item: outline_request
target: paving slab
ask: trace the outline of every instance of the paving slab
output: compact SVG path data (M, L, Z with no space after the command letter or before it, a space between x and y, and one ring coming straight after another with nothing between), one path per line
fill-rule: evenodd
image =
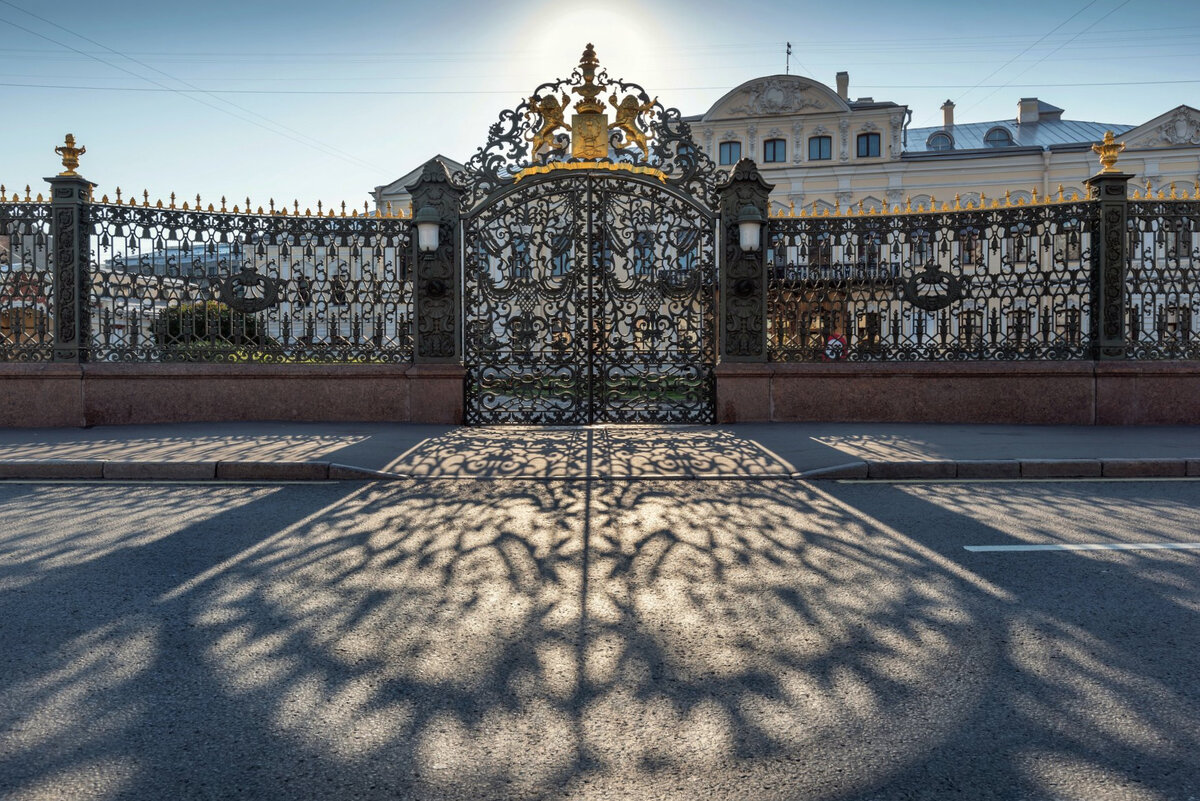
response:
M0 429L0 478L171 478L200 477L248 480L356 480L398 478L527 478L550 479L625 478L867 478L960 478L1154 477L1200 475L1200 426L1117 427L900 424L749 424L718 426L462 427L411 424L277 423L207 423L52 429Z

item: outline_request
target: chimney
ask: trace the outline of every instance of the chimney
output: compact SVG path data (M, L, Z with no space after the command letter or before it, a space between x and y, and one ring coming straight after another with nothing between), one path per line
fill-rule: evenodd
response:
M849 76L847 71L841 71L836 74L836 87L838 96L845 101L848 101L848 92Z
M954 111L955 105L949 98L942 106L941 109L943 112L943 127L948 129L954 127Z
M1037 123L1039 120L1039 100L1036 98L1023 98L1019 99L1017 124Z

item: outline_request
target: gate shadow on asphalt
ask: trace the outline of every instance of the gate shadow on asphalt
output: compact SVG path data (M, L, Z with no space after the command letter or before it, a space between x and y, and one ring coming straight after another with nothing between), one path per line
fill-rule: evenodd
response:
M461 428L430 438L389 464L386 471L409 477L550 478L599 478L724 476L728 477L787 476L796 468L756 441L725 428L645 425L578 427L557 429L542 427L495 427Z
M26 488L3 496L26 522L0 539L0 625L10 650L0 700L0 789L15 798L53 797L83 785L96 798L206 797L459 799L592 797L861 799L940 796L982 781L995 798L1051 797L1056 776L1037 774L1069 758L1086 765L1142 759L1142 787L1164 793L1172 754L1196 750L1195 703L1168 685L1170 666L1098 630L1101 618L1131 626L1193 596L1196 581L1179 554L1151 554L1136 574L1127 559L1087 557L1148 598L1137 611L1102 596L1113 576L1092 575L1066 615L1063 596L1003 562L965 556L958 544L914 536L934 519L989 542L1012 538L988 523L977 489L924 497L902 486L814 486L789 482L577 482L509 481L229 489L218 513L200 488L105 488L93 522L73 528L58 524L80 501L71 487ZM1099 529L1112 513L1068 491L1040 500ZM1115 716L1138 724L1133 739L1107 725ZM1162 498L1149 514L1184 514Z

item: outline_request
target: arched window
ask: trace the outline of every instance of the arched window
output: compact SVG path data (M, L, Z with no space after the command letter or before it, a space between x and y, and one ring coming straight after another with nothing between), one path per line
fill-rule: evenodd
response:
M953 149L954 144L952 139L949 134L940 131L931 135L927 141L927 146L930 151L941 151Z
M808 139L809 152L808 157L810 161L831 159L831 145L832 139L828 136L815 136Z
M780 138L767 139L764 143L764 163L777 163L786 161L786 144L784 139Z
M734 141L729 142L721 142L719 148L719 165L734 165L741 157L741 146L740 142Z
M985 136L984 140L986 147L998 148L1013 146L1013 140L1009 131L1002 127L996 127L989 130Z

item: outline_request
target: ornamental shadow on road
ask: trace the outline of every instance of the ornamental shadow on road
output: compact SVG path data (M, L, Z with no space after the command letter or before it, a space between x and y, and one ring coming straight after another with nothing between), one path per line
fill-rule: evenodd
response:
M1002 570L972 570L954 554L924 545L835 492L795 483L529 481L234 490L221 512L186 523L206 502L200 490L149 490L167 511L154 519L129 514L138 504L117 502L87 532L59 530L50 522L75 500L62 487L31 491L19 500L45 521L4 540L4 620L34 619L42 599L54 599L65 618L47 632L8 623L6 634L28 645L0 695L0 773L14 798L43 797L88 776L96 798L232 796L477 798L639 795L740 798L753 786L764 796L804 784L803 798L873 798L939 764L947 776L965 775L943 755L996 714L1014 715L1023 736L1051 751L1061 743L1057 731L1020 704L1059 703L1047 689L1063 675L1035 679L1011 705L995 691L1007 670L1037 676L1059 656L981 636L989 621L1013 619L1013 632L1039 627L1070 645L1068 675L1089 674L1088 692L1159 702L1168 690L1126 682L1084 659L1098 636L1037 607L1032 618L1015 613L1025 588ZM886 488L894 507L912 515L974 513ZM1187 726L1169 716L1145 721L1145 737L1179 737ZM999 767L1015 791L1046 790L1015 762ZM1104 653L1102 661L1138 662L1135 654ZM1066 708L1091 735L1096 723Z
M459 428L425 440L387 465L386 470L406 477L577 478L688 476L789 476L796 468L754 439L728 429L697 426L644 426L540 427L487 427Z

